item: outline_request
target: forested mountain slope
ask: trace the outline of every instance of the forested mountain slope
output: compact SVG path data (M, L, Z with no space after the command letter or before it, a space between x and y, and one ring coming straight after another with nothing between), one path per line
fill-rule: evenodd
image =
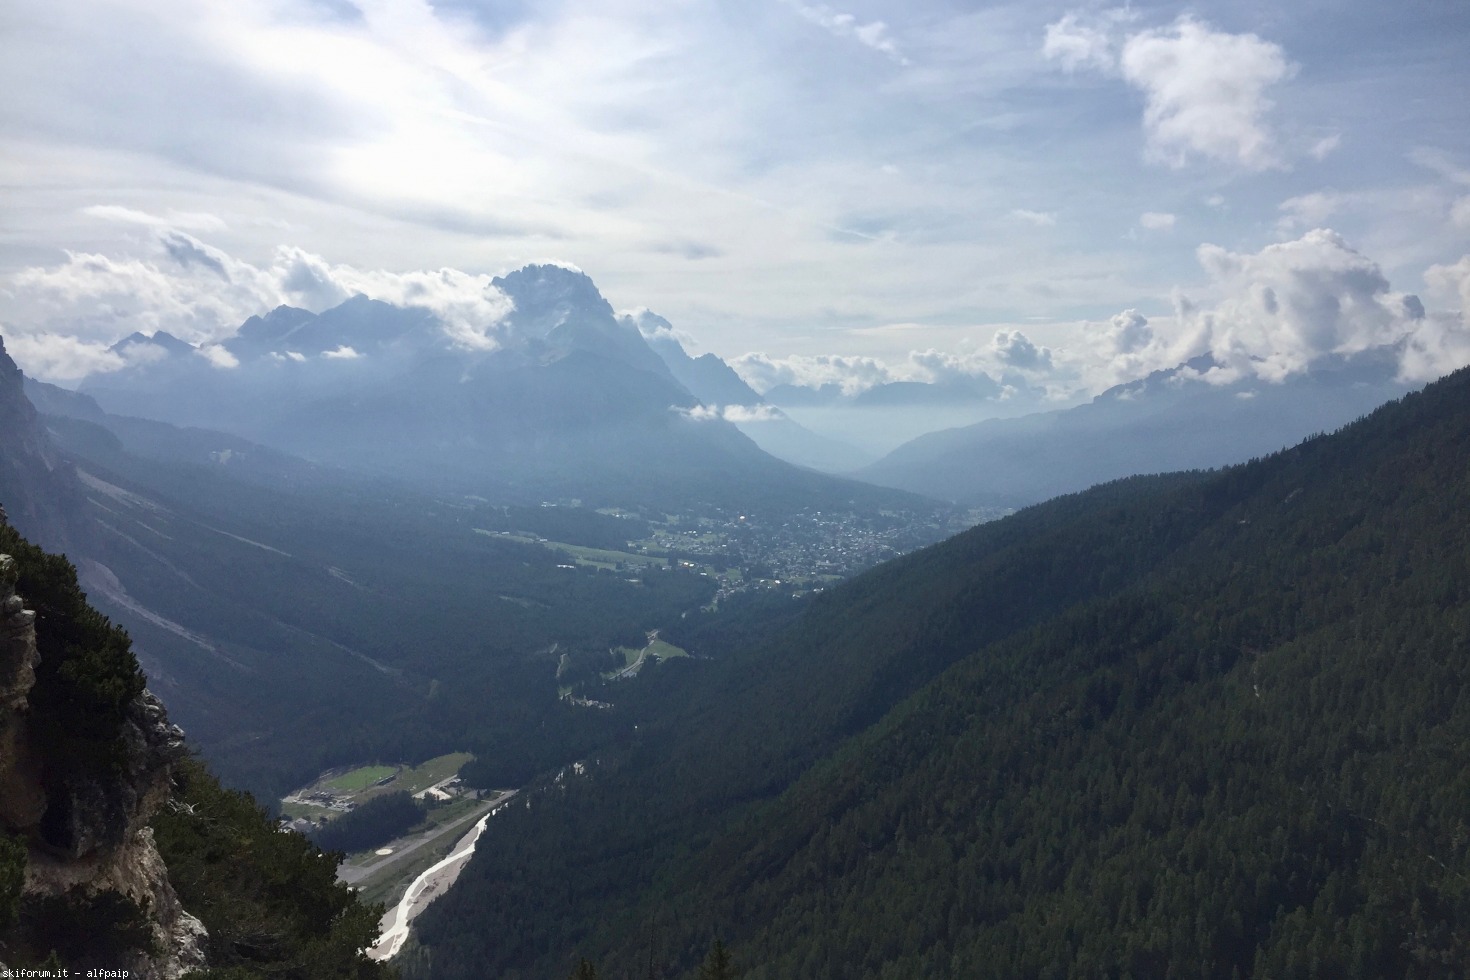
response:
M423 915L420 946L404 962L410 976L560 977L584 954L606 973L688 975L716 933L734 948L745 977L1462 976L1470 954L1470 460L1470 373L1462 371L1335 434L1224 472L1124 481L1030 509L879 569L813 601L798 622L762 647L640 681L622 709L643 714L639 743L597 759L585 779L560 781L496 820L458 886ZM684 696L672 711L650 708L676 684Z

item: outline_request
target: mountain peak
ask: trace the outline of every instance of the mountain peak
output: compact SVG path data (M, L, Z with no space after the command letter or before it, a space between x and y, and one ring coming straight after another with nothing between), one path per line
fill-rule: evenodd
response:
M584 312L612 316L612 309L589 276L579 270L551 264L531 264L501 277L494 278L491 283L512 298L519 313L538 320L551 314L577 309Z
M165 331L160 330L150 335L145 335L140 332L135 332L112 345L109 350L116 353L131 345L144 344L160 347L170 354L179 353L191 353L197 350L194 346Z

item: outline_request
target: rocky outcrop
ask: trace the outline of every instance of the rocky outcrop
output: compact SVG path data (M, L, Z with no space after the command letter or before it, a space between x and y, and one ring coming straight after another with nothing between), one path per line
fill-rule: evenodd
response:
M122 895L145 913L153 949L139 954L126 966L131 976L167 980L204 966L205 927L181 907L147 822L170 797L172 767L185 753L183 731L169 722L162 704L146 689L130 703L117 738L115 763L92 771L69 769L53 773L38 744L29 696L34 684L39 659L34 614L15 593L17 577L14 560L0 554L0 829L24 836L29 843L24 890L25 901L96 896L108 892Z
M14 592L17 575L13 558L0 554L0 824L7 828L20 828L36 825L45 811L46 800L40 785L40 768L26 737L26 722L29 708L28 695L35 682L35 667L39 659L34 628L35 612L24 609L23 601Z
M152 693L146 690L128 706L127 718L119 734L122 763L102 774L68 775L48 786L46 810L39 825L40 841L50 850L67 859L78 860L98 851L115 848L127 843L169 797L171 766L185 754L183 731L168 722L164 707Z

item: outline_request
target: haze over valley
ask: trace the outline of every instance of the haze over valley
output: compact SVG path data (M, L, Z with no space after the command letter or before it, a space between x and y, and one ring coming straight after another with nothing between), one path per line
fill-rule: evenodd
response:
M1470 959L1470 262L1470 12L1454 4L1006 4L518 2L19 0L4 34L0 230L0 968L183 980L267 978L790 980L914 977L1452 978Z

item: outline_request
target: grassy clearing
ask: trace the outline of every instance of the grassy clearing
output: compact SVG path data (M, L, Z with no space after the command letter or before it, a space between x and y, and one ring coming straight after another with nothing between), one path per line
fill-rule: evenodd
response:
M658 660L690 656L685 650L660 639L655 639L644 648L619 647L616 651L623 656L625 665L630 667L640 659L646 651L647 655Z
M642 568L654 565L661 566L665 564L664 556L580 546L542 539L535 536L493 531L476 528L475 533L501 539L540 545L551 550L563 552L577 564L613 570L620 564L627 568Z
M669 643L661 639L656 639L647 646L649 654L660 660L689 656L686 650Z
M462 766L473 758L472 754L464 752L447 754L427 761L416 767L404 770L390 787L395 790L406 790L412 793L416 793L456 774Z
M665 558L659 556L579 546L555 542L547 542L545 546L554 550L560 550L580 562L602 565L610 567L622 562L625 566L645 567L651 565L665 565Z
M353 769L329 780L324 784L334 790L350 793L362 791L384 777L392 775L398 771L396 766L370 765Z

